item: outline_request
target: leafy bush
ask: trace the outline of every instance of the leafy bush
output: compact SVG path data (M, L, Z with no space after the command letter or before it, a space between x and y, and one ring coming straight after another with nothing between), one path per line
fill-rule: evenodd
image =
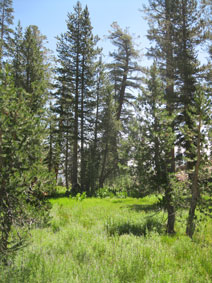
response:
M86 192L82 192L84 193L76 193L78 194L74 197L72 198L75 199L78 201L82 201L87 198Z
M96 197L101 198L113 198L115 196L114 191L111 191L113 190L109 187L104 187L99 189L98 189L96 193Z

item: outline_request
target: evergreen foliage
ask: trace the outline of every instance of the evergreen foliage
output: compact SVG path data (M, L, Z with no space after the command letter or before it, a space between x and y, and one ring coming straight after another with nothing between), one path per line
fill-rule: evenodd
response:
M13 30L12 30L11 26L13 23L13 6L12 8L13 1L11 0L1 0L0 3L0 68L2 68L3 59L6 57L7 57L11 47L12 37Z
M43 163L44 153L42 147L45 132L42 124L40 118L35 116L31 111L30 107L26 103L26 93L23 89L20 93L14 86L10 78L10 74L6 73L4 80L1 81L0 90L1 95L0 100L0 168L1 173L0 178L0 249L1 259L5 260L8 252L16 250L22 243L23 239L23 230L27 229L35 225L39 225L42 220L44 215L47 220L47 207L44 200L45 192L48 192L49 183L48 173Z

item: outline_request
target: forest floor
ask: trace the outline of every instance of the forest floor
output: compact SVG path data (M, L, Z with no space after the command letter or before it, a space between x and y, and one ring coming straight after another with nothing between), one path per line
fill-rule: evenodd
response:
M176 236L169 236L165 235L166 212L158 212L157 199L154 195L140 199L127 198L123 199L107 199L87 198L81 201L69 198L63 198L51 199L52 204L51 215L51 224L45 228L38 228L31 231L31 239L29 244L17 253L13 264L0 270L0 283L24 282L61 283L69 282L92 283L157 282L183 283L188 282L212 282L212 220L209 219L199 224L192 240L185 235L186 216L184 212L180 211L177 216L176 231Z

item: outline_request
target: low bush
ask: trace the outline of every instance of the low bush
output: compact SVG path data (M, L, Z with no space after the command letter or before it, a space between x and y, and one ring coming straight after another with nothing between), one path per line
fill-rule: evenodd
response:
M105 224L105 228L107 232L107 234L111 236L116 235L131 234L137 236L145 236L149 234L151 232L155 232L160 234L165 231L164 226L157 218L153 217L144 217L136 221L124 217L119 219L109 218Z

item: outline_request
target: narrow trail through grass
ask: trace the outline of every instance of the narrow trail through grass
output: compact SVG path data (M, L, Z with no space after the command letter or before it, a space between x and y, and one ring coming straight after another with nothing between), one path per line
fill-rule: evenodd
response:
M67 198L60 198L51 200L53 206L51 211L52 219L49 227L42 229L36 229L31 232L30 244L18 253L12 265L0 270L0 282L7 283L56 282L108 283L119 282L194 282L212 282L212 223L210 219L202 229L196 232L192 241L185 235L184 219L176 224L177 234L171 238L164 233L165 227L166 213L158 212L157 197L152 196L141 199L102 199L90 198L79 201Z

